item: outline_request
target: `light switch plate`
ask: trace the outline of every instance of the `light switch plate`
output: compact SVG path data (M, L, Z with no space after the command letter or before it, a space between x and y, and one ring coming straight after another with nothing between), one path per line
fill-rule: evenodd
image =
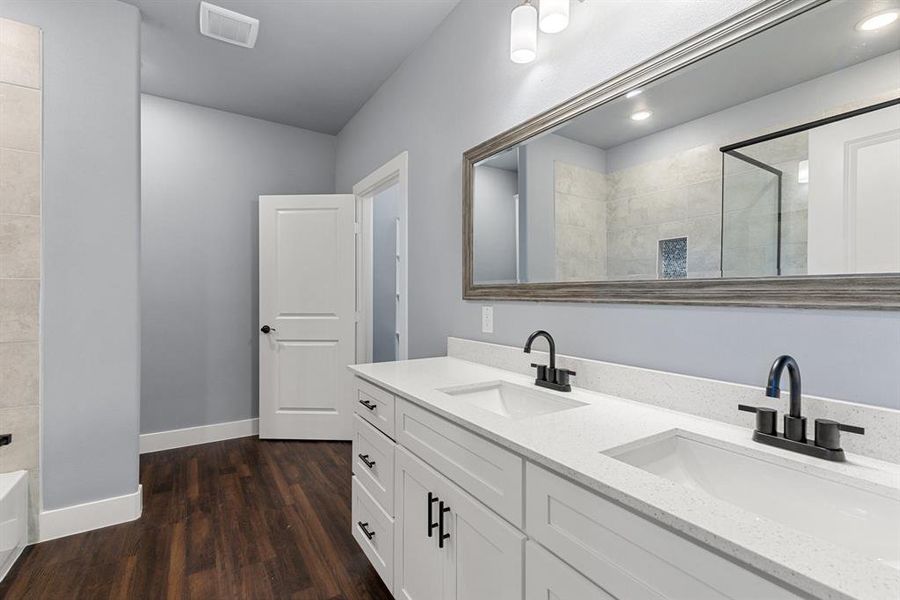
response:
M482 307L482 333L493 333L493 306L486 305Z

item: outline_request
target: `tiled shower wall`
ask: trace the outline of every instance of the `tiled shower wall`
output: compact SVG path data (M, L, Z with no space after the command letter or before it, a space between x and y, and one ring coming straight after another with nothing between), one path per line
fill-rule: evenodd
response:
M711 144L687 149L656 160L606 174L559 162L555 163L555 201L557 281L642 280L658 278L659 240L687 238L687 277L692 278L720 277L722 217L722 155L717 145ZM732 159L726 174L725 220L726 228L726 276L752 276L775 275L777 213L772 189L757 190L751 175L757 175L758 169ZM806 185L797 183L797 164L807 156L806 135L792 136L752 150L753 157L784 171L782 241L784 274L806 274Z
M0 447L0 473L24 469L30 472L29 490L31 519L30 529L32 541L37 537L36 518L39 508L38 461L40 410L39 371L39 302L41 254L41 32L36 27L0 18L0 433L13 433L12 445Z
M606 179L603 173L583 167L559 161L554 161L554 181L556 260L556 281L605 280L607 275L607 236Z
M656 279L658 271L659 240L687 237L687 274L689 278L719 277L721 216L721 155L715 145L703 145L608 174L608 271L610 280Z

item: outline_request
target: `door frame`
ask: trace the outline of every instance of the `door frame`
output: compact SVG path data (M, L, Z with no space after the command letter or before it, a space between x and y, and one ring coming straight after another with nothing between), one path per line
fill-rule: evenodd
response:
M404 151L371 173L353 186L353 194L356 198L357 236L357 310L356 363L372 362L373 344L373 283L372 279L373 263L373 242L372 215L374 195L395 184L399 187L399 228L397 278L399 295L396 327L399 336L397 360L407 360L409 352L408 317L408 152Z

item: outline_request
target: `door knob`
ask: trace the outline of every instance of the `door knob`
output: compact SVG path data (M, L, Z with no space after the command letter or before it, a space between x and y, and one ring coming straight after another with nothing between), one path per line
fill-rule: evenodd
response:
M261 327L260 331L265 334L276 331L276 329L267 325L265 325Z

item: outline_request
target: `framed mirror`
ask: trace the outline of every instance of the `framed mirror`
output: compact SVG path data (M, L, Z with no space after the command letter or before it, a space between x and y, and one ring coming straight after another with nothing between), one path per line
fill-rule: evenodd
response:
M900 6L900 0L768 0L544 113L465 152L463 160L463 284L465 299L607 302L885 309L900 309L900 22L883 24Z

